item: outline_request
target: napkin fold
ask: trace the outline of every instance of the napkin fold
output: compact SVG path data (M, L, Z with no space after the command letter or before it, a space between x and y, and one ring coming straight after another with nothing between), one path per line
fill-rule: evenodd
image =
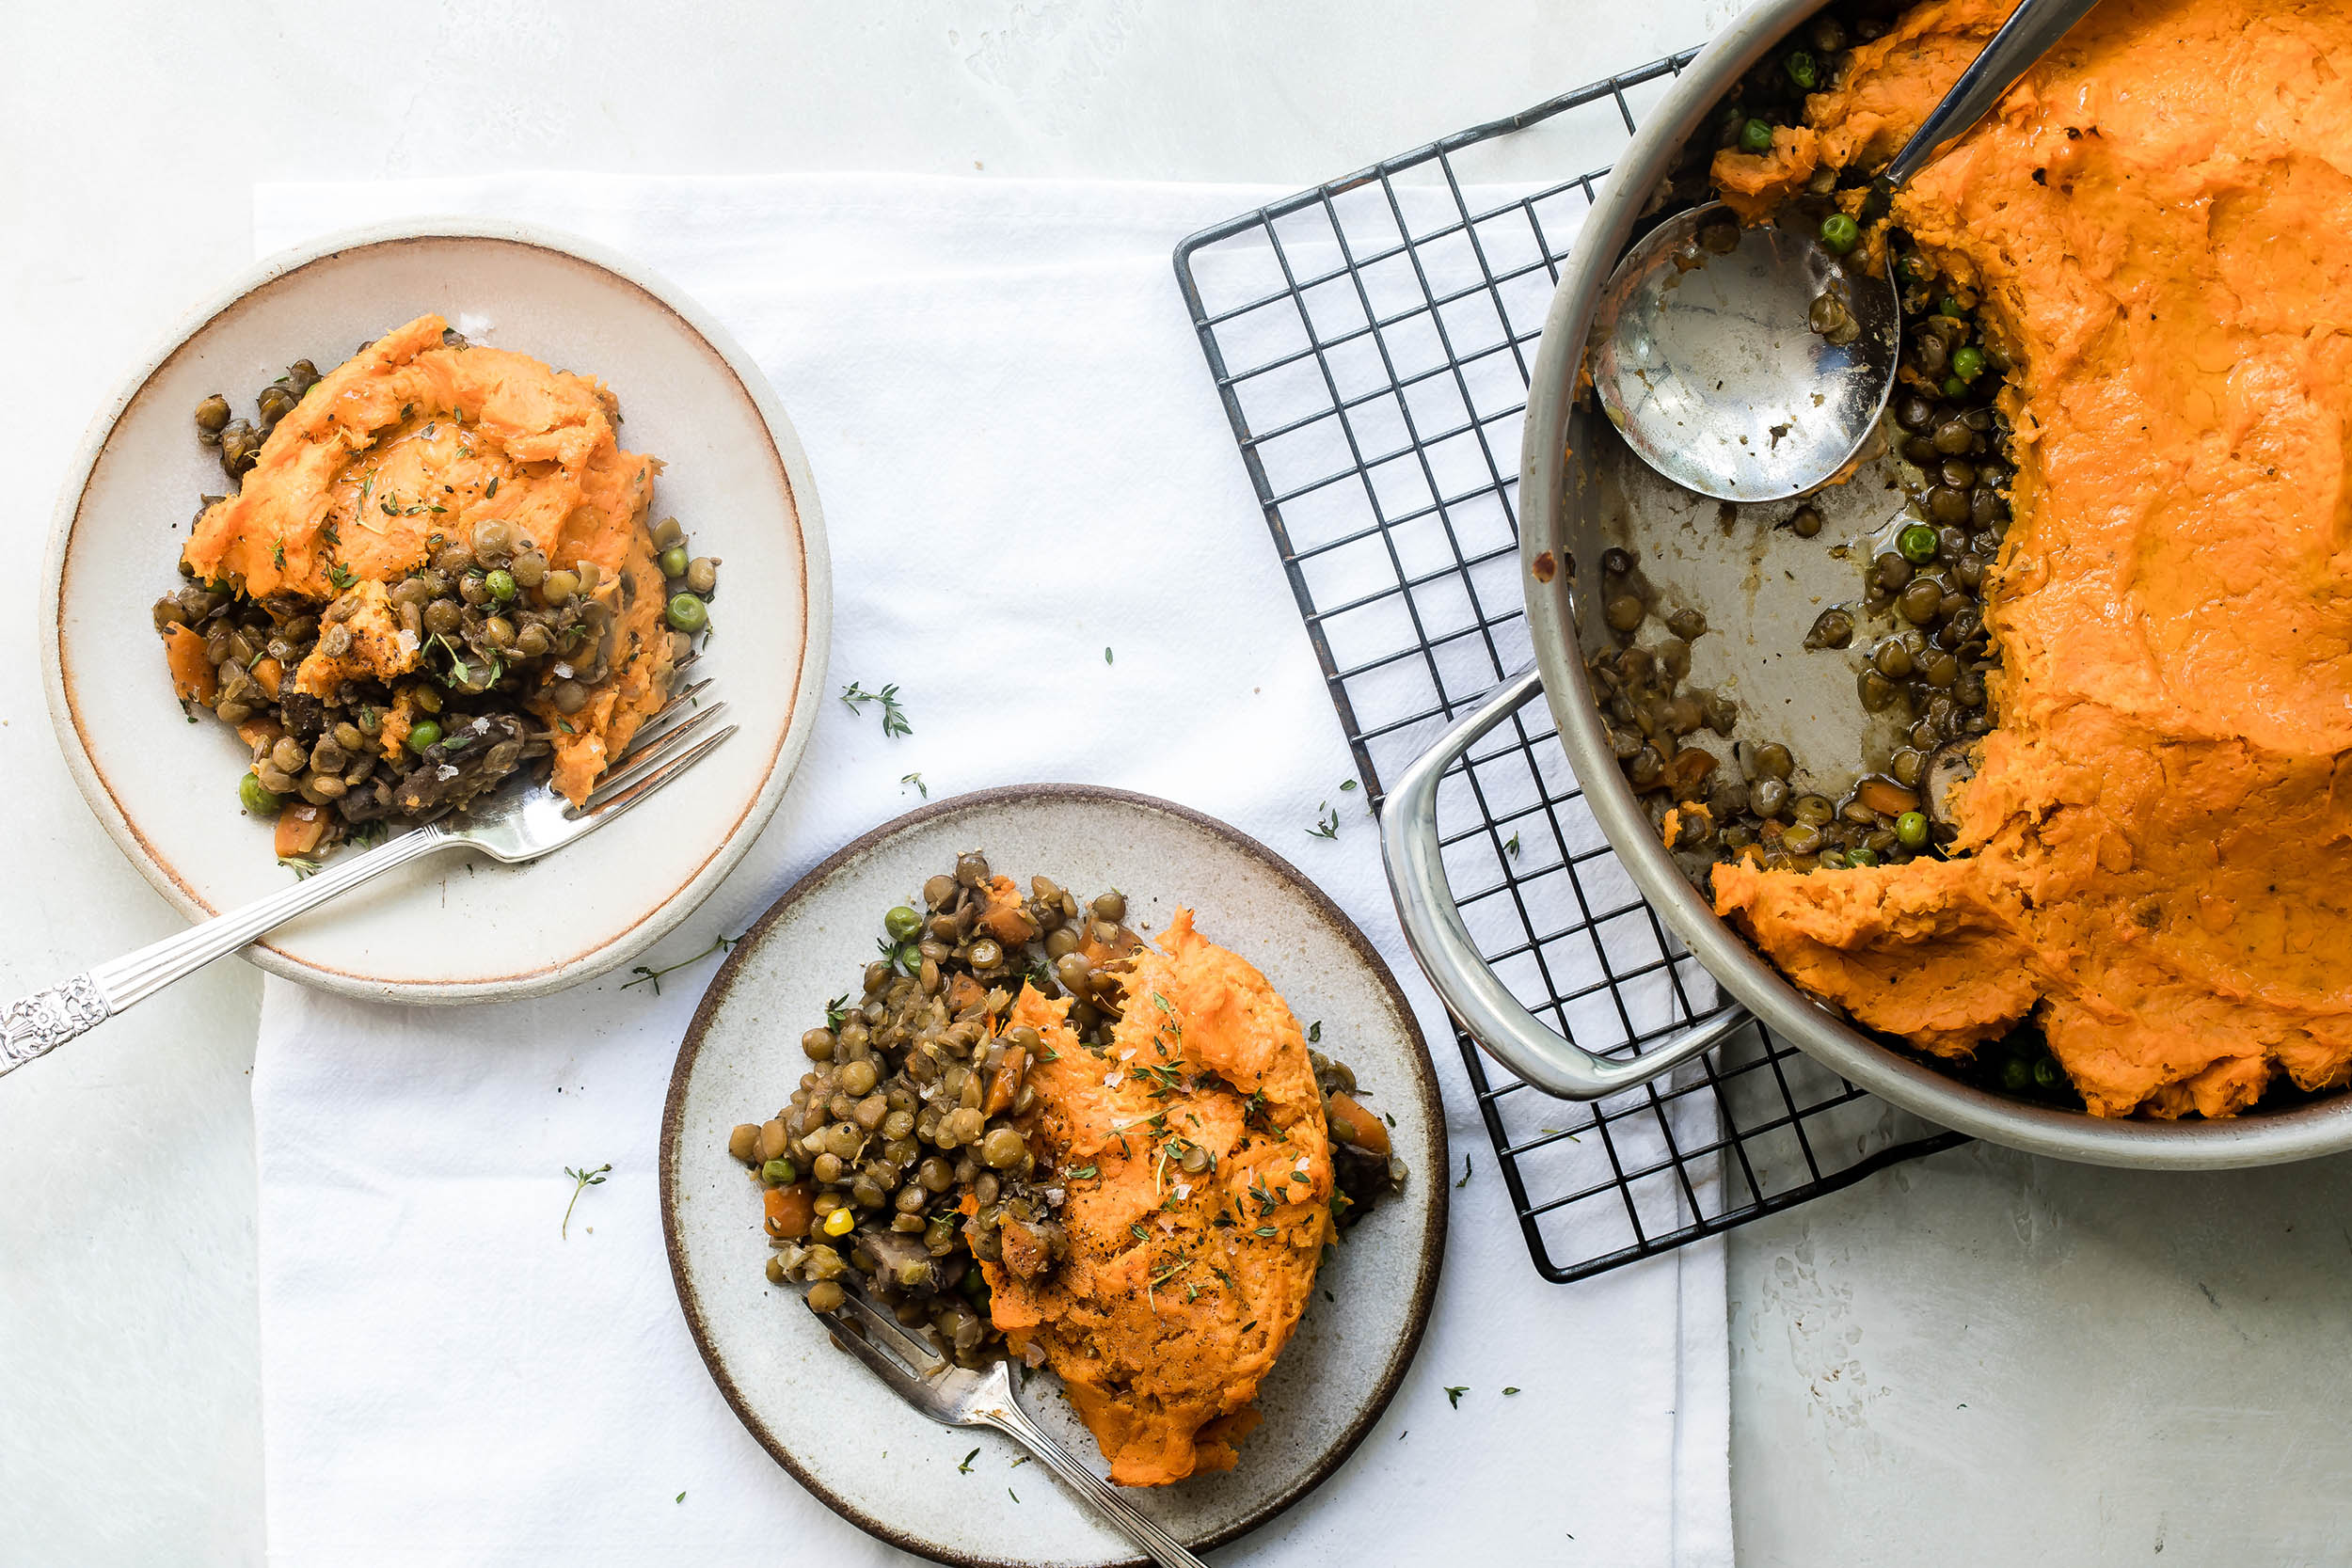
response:
M913 735L830 700L786 802L737 873L645 962L684 965L651 985L616 974L549 999L465 1009L395 1009L267 982L255 1075L269 1552L279 1565L469 1561L582 1566L726 1560L912 1561L834 1516L764 1455L719 1398L677 1310L663 1249L655 1169L659 1117L676 1044L717 957L707 954L837 845L918 801L992 784L1068 778L1174 798L1263 838L1313 877L1371 935L1415 1001L1442 1080L1457 1166L1412 1179L1457 1180L1441 1297L1408 1383L1355 1457L1312 1496L1216 1560L1729 1564L1726 1357L1721 1243L1708 1243L1565 1288L1533 1272L1441 1011L1403 948L1343 738L1168 268L1182 236L1282 193L1259 188L853 176L716 179L530 175L463 181L259 186L255 233L263 252L346 225L425 213L501 214L582 234L642 259L707 306L766 369L807 449L827 518L835 576L831 685L898 683ZM1018 1514L990 1486L973 1493L1018 1542ZM1307 835L1327 802L1340 806L1336 839Z

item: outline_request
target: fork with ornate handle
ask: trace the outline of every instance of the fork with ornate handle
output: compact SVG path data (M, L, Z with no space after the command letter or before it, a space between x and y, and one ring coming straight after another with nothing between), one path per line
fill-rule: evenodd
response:
M697 699L711 684L707 678L678 692L616 759L615 769L580 807L573 806L544 781L501 790L459 826L435 822L362 853L337 857L326 868L280 892L234 910L46 990L17 1000L0 1011L0 1075L8 1072L220 957L238 950L284 922L397 866L447 848L468 845L509 864L531 861L595 831L676 779L735 733L736 725L710 728L726 705L722 701L700 706Z
M1014 1400L1008 1362L998 1361L983 1371L956 1367L904 1331L892 1314L879 1310L845 1281L845 1303L837 1314L818 1313L836 1345L853 1354L918 1412L940 1424L961 1427L987 1426L1013 1438L1104 1514L1162 1568L1206 1568L1202 1561L1161 1527L1126 1501L1118 1489L1073 1458L1021 1410Z

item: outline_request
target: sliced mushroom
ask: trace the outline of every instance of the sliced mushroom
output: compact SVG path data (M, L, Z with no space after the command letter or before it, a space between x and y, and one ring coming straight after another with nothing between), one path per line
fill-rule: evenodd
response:
M1947 742L1932 752L1923 777L1923 809L1935 825L1957 829L1958 787L1975 778L1981 760L1982 745L1981 737L1967 737Z

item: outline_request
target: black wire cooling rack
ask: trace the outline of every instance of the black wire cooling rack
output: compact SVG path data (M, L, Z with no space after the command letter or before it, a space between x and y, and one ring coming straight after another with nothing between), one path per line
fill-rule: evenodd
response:
M1506 674L1533 658L1518 578L1516 480L1531 355L1564 258L1611 160L1695 49L1593 84L1507 119L1470 129L1192 235L1174 255L1180 284L1365 785L1376 806L1391 777ZM1833 1192L1889 1164L1966 1141L1886 1106L1754 1024L1662 1081L1591 1104L1564 1101L1502 1077L1458 1029L1457 1042L1536 1269L1554 1282L1581 1278ZM1532 702L1448 774L1439 793L1440 842L1460 909L1484 953L1524 1004L1588 1049L1629 1055L1720 1003L1723 994L1640 897L1585 807L1544 705ZM1486 169L1586 167L1593 171L1540 189L1480 182Z

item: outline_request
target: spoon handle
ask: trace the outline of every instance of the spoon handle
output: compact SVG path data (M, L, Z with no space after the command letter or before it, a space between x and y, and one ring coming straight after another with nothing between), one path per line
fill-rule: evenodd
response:
M1887 190L1899 189L1945 150L1974 127L1988 110L2095 4L2095 0L2024 0L1881 174Z

